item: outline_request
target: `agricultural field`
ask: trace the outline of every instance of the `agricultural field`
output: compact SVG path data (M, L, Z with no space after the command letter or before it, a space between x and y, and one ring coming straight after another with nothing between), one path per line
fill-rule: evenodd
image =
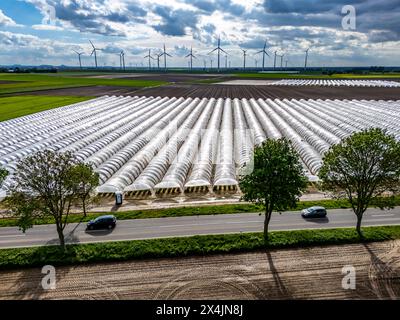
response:
M298 299L397 299L400 293L399 278L400 267L399 254L399 240L383 241L383 242L286 249L270 249L262 251L172 258L135 260L120 262L111 262L57 267L57 288L53 290L43 290L39 284L43 276L39 267L17 270L0 270L0 298L5 300L14 299L169 299ZM113 245L118 248L118 244L108 243L74 248L82 259L96 255L102 255L111 258L110 249L98 248L102 245L109 247ZM357 285L355 290L347 290L342 288L343 270L344 265L353 265L357 271ZM129 249L122 248L115 252L116 257L128 253L139 254L150 247ZM39 248L33 256L36 260L48 247L43 249ZM14 255L14 261L18 262L26 256L22 253ZM168 246L163 244L156 249L165 251ZM196 248L206 248L203 243ZM241 243L235 239L234 245ZM104 278L108 274L113 276Z
M136 88L160 86L165 84L168 82L152 80L130 79L112 79L76 76L71 76L60 74L54 74L50 75L42 74L0 74L0 95L22 93L43 90L67 88L75 88L93 86L130 87Z
M15 96L11 97L4 97L0 98L0 122L27 115L51 109L84 101L91 99L91 97L60 96Z
M137 96L131 97L105 96L74 105L63 107L0 123L0 164L11 172L18 160L30 153L47 148L56 151L72 151L79 159L92 163L99 174L101 185L98 190L102 195L112 195L117 191L123 191L127 197L181 195L185 193L234 193L238 191L238 169L251 162L252 148L268 138L288 137L303 161L305 173L311 181L317 181L317 175L322 163L322 156L331 146L352 133L371 126L384 128L400 139L398 101L338 100L239 99L169 98Z

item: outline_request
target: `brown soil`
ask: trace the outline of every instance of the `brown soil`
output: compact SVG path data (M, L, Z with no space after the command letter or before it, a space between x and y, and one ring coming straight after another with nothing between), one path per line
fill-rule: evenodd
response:
M142 89L137 92L140 95L187 97L213 98L260 98L265 99L269 98L274 99L276 98L301 99L372 99L395 100L400 99L400 88L378 88L324 87L306 87L270 86L243 86L221 85L171 85L162 87Z
M174 259L158 259L117 263L107 263L57 268L57 289L45 291L41 287L42 276L40 268L12 271L0 271L0 299L379 299L400 299L400 240L377 243L280 250L272 250L265 252L220 255ZM356 290L346 290L342 288L342 268L347 265L352 265L356 272Z

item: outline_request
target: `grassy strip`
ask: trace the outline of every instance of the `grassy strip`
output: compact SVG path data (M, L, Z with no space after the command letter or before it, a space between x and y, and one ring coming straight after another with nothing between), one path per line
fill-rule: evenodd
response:
M160 209L154 209L138 210L118 212L112 212L118 220L139 219L155 218L176 217L202 215L211 215L228 214L247 213L262 212L263 208L253 204L243 203L245 204L238 204L208 205L193 207L184 207ZM318 205L323 206L327 209L343 209L351 207L349 202L343 199L339 200L328 200L310 201L302 201L298 202L296 208L291 209L291 211L298 211L309 207ZM86 222L107 213L90 213L85 218L80 214L74 214L69 216L68 223ZM0 227L6 227L17 226L17 222L16 219L10 218L0 219ZM47 224L54 224L54 220L51 218L45 218L41 219L37 219L34 224L38 225ZM400 206L400 197L396 197L393 202L393 206ZM371 208L377 205L371 204Z
M113 79L93 78L75 77L62 75L49 75L27 74L0 74L0 80L5 81L14 81L13 83L3 84L0 85L0 94L7 94L21 92L25 92L41 90L56 89L72 87L97 86L114 86L137 87L146 87L157 86L167 84L167 82L160 81L140 80Z
M176 257L225 253L244 252L265 249L262 233L245 233L241 234L196 236L191 237L143 240L73 245L67 245L67 252L62 252L58 246L48 246L29 248L5 249L0 250L0 269L43 266L44 264L59 265L64 265L116 261L123 261L136 259L170 257ZM344 229L327 229L271 232L268 248L289 248L322 245L334 245L356 243L360 241L354 229L348 228ZM363 228L366 242L391 240L400 238L400 226L386 226L384 227L369 227Z
M88 100L92 99L92 97L63 96L62 96L17 96L13 97L6 97L0 98L0 122L19 117L43 111Z

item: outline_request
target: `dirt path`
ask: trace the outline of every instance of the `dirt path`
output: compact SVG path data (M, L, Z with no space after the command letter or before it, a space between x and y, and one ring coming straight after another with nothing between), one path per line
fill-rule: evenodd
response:
M42 276L39 269L29 269L21 271L0 271L0 299L283 299L287 298L300 299L347 299L400 298L400 240L388 242L302 249L273 250L269 252L262 252L173 259L164 259L137 261L121 263L107 263L92 265L57 268L57 286L56 290L44 291L40 285ZM346 265L353 265L356 271L356 290L346 290L342 289L342 268Z

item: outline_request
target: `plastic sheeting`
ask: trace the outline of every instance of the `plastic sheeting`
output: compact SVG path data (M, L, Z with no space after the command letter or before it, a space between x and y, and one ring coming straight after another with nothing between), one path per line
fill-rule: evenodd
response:
M79 159L93 164L100 177L99 193L128 192L143 190L151 194L161 190L172 190L176 192L189 191L199 187L206 191L213 189L224 190L237 187L238 169L249 163L254 146L262 143L265 139L285 137L289 139L301 157L305 171L311 181L315 180L322 163L322 156L329 147L354 132L373 127L383 128L400 140L400 101L335 100L257 99L208 99L145 97L126 97L107 96L46 111L0 123L0 164L11 172L5 183L6 188L12 181L12 174L19 160L39 150L50 149L59 151L72 150Z

